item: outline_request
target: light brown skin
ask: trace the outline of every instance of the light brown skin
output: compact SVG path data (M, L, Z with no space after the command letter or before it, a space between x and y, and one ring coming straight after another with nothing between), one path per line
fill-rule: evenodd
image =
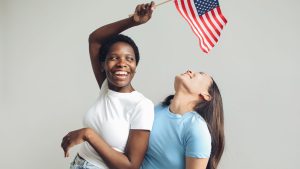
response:
M134 90L131 84L131 80L135 74L136 64L135 57L132 61L134 54L133 49L125 43L117 43L112 46L108 54L108 56L104 64L100 64L98 59L99 51L104 40L112 36L120 33L127 29L147 22L151 18L154 7L154 2L149 3L138 5L133 16L104 26L99 28L92 33L89 38L89 47L90 57L93 69L99 87L100 89L103 82L107 77L110 89L119 92L130 92ZM93 130L89 128L84 128L69 132L63 139L61 145L64 151L65 157L69 157L69 150L74 146L86 141L93 147L102 158L108 167L112 169L139 169L147 149L149 136L150 132L145 130L130 130L126 147L124 153L121 153L113 149ZM124 80L114 77L113 73L120 70L129 72L129 77Z
M185 169L206 169L207 163L208 165L208 160L210 159L206 158L195 158L187 157L186 160L186 165Z
M208 90L212 83L212 79L211 78L208 74L204 73L194 72L189 70L184 73L176 76L174 84L175 92L174 98L173 99L170 105L170 111L175 114L178 114L183 115L184 113L194 111L194 107L200 102L204 101L205 100L207 101L211 99L211 97L209 94ZM206 169L209 159L207 158L197 158L187 157L185 158L186 164L185 169Z

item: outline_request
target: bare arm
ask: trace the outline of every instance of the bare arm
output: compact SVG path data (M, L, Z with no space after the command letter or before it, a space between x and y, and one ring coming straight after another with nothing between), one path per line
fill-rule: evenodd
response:
M142 162L147 149L150 132L146 130L135 130L131 129L129 133L128 139L126 147L124 154L115 150L110 146L95 132L89 128L85 128L76 130L69 133L64 137L61 145L65 153L65 157L69 157L69 152L68 152L70 148L85 141L87 141L97 152L105 162L108 167L112 169L139 169Z
M150 133L149 131L141 130L130 130L128 140L124 154L114 150L110 146L105 143L103 139L97 135L93 134L90 137L87 141L89 142L102 158L110 169L139 169L140 166L143 160L148 145L148 141Z
M101 88L101 86L106 77L105 73L103 70L103 66L100 62L98 57L101 49L101 45L103 41L128 29L134 26L136 26L145 23L151 18L154 7L154 2L150 2L152 3L138 5L135 10L135 11L134 15L128 18L100 27L90 34L89 39L89 50L92 67L97 81L98 83L99 88Z
M89 128L84 128L69 132L63 139L61 145L64 151L65 157L69 157L69 149L76 145L86 141L93 147L111 169L138 169L142 162L148 145L148 141L150 132L145 130L130 130L126 147L124 154L116 151L112 148L95 132ZM104 72L101 72L103 69L98 57L100 52L103 41L110 37L115 35L131 27L141 24L146 23L151 17L153 11L154 5L153 1L152 3L139 5L136 8L135 13L132 17L125 19L103 26L92 32L89 38L89 49L91 61L94 73L99 86L100 88L106 76Z
M186 168L184 169L206 169L207 164L209 159L207 158L198 158L186 157Z
M106 77L104 70L104 69L101 64L99 58L99 54L101 49L101 45L104 40L112 36L116 35L125 30L135 25L134 21L133 21L132 17L130 17L104 26L99 28L90 34L89 39L89 50L91 62L95 77L97 81L99 88L101 88L101 86Z

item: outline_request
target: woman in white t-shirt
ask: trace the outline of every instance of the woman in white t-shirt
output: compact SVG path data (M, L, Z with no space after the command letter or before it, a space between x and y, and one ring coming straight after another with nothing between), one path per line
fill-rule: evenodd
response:
M133 40L126 36L118 34L130 28L147 22L151 17L154 7L153 1L152 3L138 5L133 16L101 27L90 34L89 41L89 49L92 66L96 79L101 90L98 98L94 104L89 110L84 117L83 122L85 128L69 132L63 139L61 145L65 153L65 157L69 157L69 149L78 144L82 144L78 154L73 161L70 168L74 169L85 168L89 169L126 168L139 168L142 162L147 149L149 136L153 121L154 115L154 107L152 102L134 89L131 82L136 71L136 67L139 61L139 51Z

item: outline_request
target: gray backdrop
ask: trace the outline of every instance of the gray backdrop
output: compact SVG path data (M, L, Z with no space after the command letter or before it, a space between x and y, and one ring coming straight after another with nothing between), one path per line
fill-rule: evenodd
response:
M299 16L300 2L296 0L247 0L221 0L221 7L228 22L216 47L207 55L200 51L197 39L186 22L179 14L172 3L161 6L156 10L151 21L146 24L129 30L124 33L136 40L141 52L141 60L134 82L134 87L156 103L173 91L173 80L175 75L189 69L208 72L215 78L222 93L225 112L226 146L220 169L299 169L300 137L300 125L298 121L300 110L298 101L300 80L299 61L299 40L300 21ZM72 157L65 159L60 144L62 138L67 131L81 128L81 118L98 95L98 88L90 65L87 40L90 32L100 26L126 17L133 12L136 4L147 2L135 0L120 1L112 0L51 0L46 1L36 0L0 0L0 7L0 68L1 108L0 129L1 133L0 150L0 168L11 169L27 168L40 169L68 168L78 146L71 150Z

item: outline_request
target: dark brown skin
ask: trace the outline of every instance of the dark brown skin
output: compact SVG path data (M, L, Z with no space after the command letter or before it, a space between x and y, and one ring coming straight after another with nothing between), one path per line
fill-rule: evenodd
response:
M104 69L106 73L106 77L108 81L108 87L112 90L119 92L126 92L126 93L134 91L134 90L131 84L131 80L133 79L135 73L136 67L136 62L134 50L132 48L129 44L122 42L117 42L111 46L104 64ZM114 73L119 71L126 72L128 72L126 76L115 75Z
M92 33L89 38L89 47L90 57L93 69L99 88L101 88L101 86L106 77L108 78L109 88L119 92L130 92L134 90L131 84L131 80L135 72L136 65L136 61L131 58L133 50L125 44L119 43L118 45L114 44L108 54L108 58L102 66L98 60L99 50L103 41L112 36L120 33L127 29L147 22L151 18L154 7L154 2L142 4L136 7L134 15L130 17L104 26L99 28ZM87 141L97 152L102 158L106 164L111 169L139 169L147 149L150 132L145 130L130 130L127 143L124 154L114 150L92 129L88 128L83 128L81 129L69 132L62 140L61 147L63 148L65 157L69 157L69 151L72 147L85 141ZM130 74L130 78L125 81L121 81L112 77L109 77L111 72L112 72L117 70L128 71ZM109 58L110 57L116 57L114 58Z
M90 57L94 73L100 89L102 87L101 86L106 77L104 70L104 65L101 65L98 60L99 50L101 47L102 42L106 39L112 36L120 33L132 27L145 23L151 18L154 6L154 2L149 3L151 4L145 4L137 5L134 15L128 18L109 24L99 28L92 33L89 38L89 47Z

